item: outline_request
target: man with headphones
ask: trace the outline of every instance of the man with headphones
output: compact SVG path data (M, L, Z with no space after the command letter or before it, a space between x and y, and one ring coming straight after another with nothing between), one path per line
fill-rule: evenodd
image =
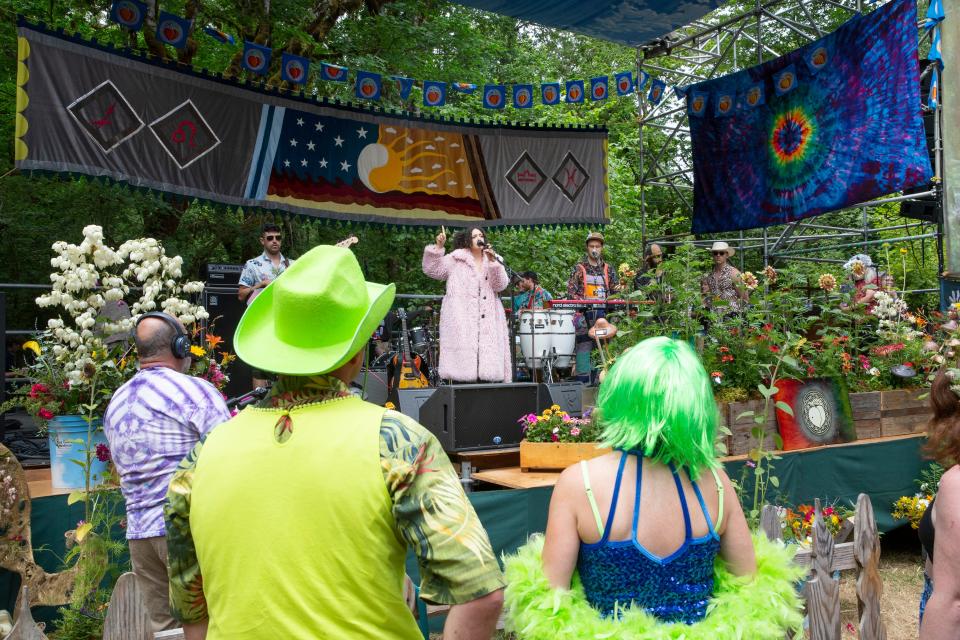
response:
M170 480L179 463L204 435L215 426L231 418L221 392L205 380L187 375L191 364L190 339L183 325L173 316L160 312L150 312L139 316L132 336L137 350L140 370L113 394L104 419L104 427L126 504L127 524L126 531L132 566L149 612L154 633L177 626L170 614L168 589L166 533L162 508Z

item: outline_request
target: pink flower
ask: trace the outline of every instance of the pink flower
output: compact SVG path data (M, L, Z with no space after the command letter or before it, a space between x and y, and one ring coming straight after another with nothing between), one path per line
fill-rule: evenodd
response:
M111 453L109 448L106 444L102 443L98 443L96 446L95 451L96 458L101 462L109 462L111 459Z
M45 408L40 408L38 412L39 417L45 420L49 420L54 418L54 414L49 410Z
M559 436L555 433L554 433L552 434L551 435L551 441L556 442L559 440Z
M581 429L577 427L574 427L570 429L570 435L575 437L579 435L581 433Z
M755 468L756 467L756 463L748 460L746 463L747 466L751 468Z
M36 398L43 394L49 393L49 389L44 384L40 383L34 383L31 387L28 397L32 398Z

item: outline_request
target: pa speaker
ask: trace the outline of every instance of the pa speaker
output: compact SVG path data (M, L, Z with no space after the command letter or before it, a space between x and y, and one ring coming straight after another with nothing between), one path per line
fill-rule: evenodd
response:
M203 290L203 303L210 316L208 323L211 331L223 339L222 348L231 353L236 353L233 341L235 330L246 308L246 304L237 298L237 288L214 288L210 287ZM242 395L252 389L252 370L250 366L238 358L231 363L227 372L230 380L223 392L230 398Z
M562 411L576 417L581 417L583 411L582 404L582 397L584 386L583 382L563 382L559 383L540 383L538 394L538 413L554 405L560 406Z
M396 405L398 411L422 424L421 415L422 407L433 395L436 390L435 388L420 388L418 389L395 389L392 393L395 400L394 404Z
M939 191L937 196L927 196L913 200L906 200L900 202L900 216L930 222L940 222L942 206ZM937 115L935 111L925 111L922 117L924 127L926 143L930 160L931 166L936 167L934 121ZM925 97L929 94L930 82L933 74L927 74L921 81L920 95ZM933 185L929 183L918 187L904 190L902 195L909 195L929 191ZM932 61L921 61L922 72Z
M440 386L420 410L420 423L436 435L446 451L452 452L518 446L521 436L521 429L517 421L522 415L538 412L538 385L533 383L509 383L505 384L474 384Z
M358 390L362 390L362 398L368 402L379 405L384 405L388 400L388 385L387 368L380 369L362 369L353 382L351 386Z

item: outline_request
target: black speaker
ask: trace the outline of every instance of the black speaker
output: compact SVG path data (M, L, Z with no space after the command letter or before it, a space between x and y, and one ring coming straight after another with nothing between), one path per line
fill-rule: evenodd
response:
M419 422L436 435L446 451L460 451L517 446L521 438L521 428L517 421L522 415L538 412L538 385L534 383L508 383L504 384L472 384L444 386L437 388L435 394L421 407Z
M212 332L223 339L222 348L227 351L235 354L233 339L236 328L246 308L246 303L237 299L237 288L225 288L206 287L203 293L203 304L210 316L207 323ZM227 370L230 380L223 392L230 398L239 396L252 389L252 370L250 366L238 358L232 362Z
M391 392L395 406L399 412L404 414L423 424L421 419L423 406L433 395L437 388L422 388L420 389L396 389Z
M942 208L940 192L935 196L927 196L914 200L906 200L900 202L900 216L930 222L939 222ZM936 167L934 124L935 112L925 110L922 116L927 147L930 159L931 166ZM925 102L928 96L932 74L928 74L921 80L921 99ZM929 191L933 184L928 184L918 187L904 190L902 194L907 195ZM921 71L929 65L932 61L921 61Z
M554 405L559 405L564 412L576 417L581 417L583 412L582 403L582 397L584 385L582 382L559 382L561 383L540 384L538 392L538 413Z
M380 369L363 369L354 380L351 386L358 390L362 390L362 395L363 399L374 404L382 405L386 403L388 399L388 385L387 368Z
M209 286L218 287L239 287L239 280L244 267L240 265L228 264L209 263L205 265L204 273L205 281Z

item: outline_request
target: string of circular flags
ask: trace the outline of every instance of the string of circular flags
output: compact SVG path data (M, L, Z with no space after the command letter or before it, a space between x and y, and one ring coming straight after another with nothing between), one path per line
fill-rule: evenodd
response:
M609 98L609 75L590 78L588 92L586 80L568 80L564 82L540 83L540 101L543 105L576 104L584 103L587 97L596 102ZM400 99L408 100L415 84L422 86L423 106L438 107L446 104L448 89L461 94L471 95L480 88L477 84L428 80L421 81L398 75L392 75L388 78L395 83ZM615 94L621 97L642 92L649 81L646 99L654 105L660 104L666 93L667 84L643 71L635 76L633 71L623 71L613 75ZM161 42L179 49L186 47L189 35L193 26L192 21L172 13L159 11L155 36ZM110 19L129 31L142 30L148 7L140 0L113 0ZM246 71L265 76L270 68L272 48L244 40L242 66ZM383 75L358 69L354 75L354 94L359 99L376 101L381 99L384 86ZM286 82L303 85L309 79L311 62L307 57L282 52L281 77ZM504 84L484 84L481 91L484 108L496 110L505 108L508 103L508 87ZM513 108L526 109L534 106L534 84L511 84L509 92ZM320 61L320 80L347 83L349 79L349 68ZM235 45L234 37L209 24L203 32L223 44ZM674 87L677 97L686 97L680 87Z

